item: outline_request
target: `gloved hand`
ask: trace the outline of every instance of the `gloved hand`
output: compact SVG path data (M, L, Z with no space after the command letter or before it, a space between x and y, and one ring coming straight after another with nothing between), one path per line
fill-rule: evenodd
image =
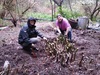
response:
M59 33L56 29L54 33L57 35Z
M43 37L43 40L47 40L47 38L45 37Z
M35 46L32 42L31 46L34 47Z

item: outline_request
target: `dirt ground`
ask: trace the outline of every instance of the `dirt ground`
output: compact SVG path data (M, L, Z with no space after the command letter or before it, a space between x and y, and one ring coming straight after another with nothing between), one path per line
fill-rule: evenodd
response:
M92 30L83 30L73 29L72 31L74 43L73 43L77 49L78 47L78 52L76 53L76 57L75 61L69 64L65 67L61 66L60 63L55 62L55 60L53 59L51 59L51 57L47 55L44 49L44 45L41 41L38 46L39 48L39 52L35 53L37 54L37 57L35 58L33 58L28 54L23 51L21 47L18 43L17 38L18 40L18 34L21 28L22 27L10 27L3 30L0 30L0 68L2 68L5 61L6 60L8 60L10 62L11 68L11 75L100 75L100 31ZM50 25L52 25L52 23L37 23L37 28L45 37L49 38L53 38L57 36L57 35L54 34L54 30L53 29ZM82 64L80 68L79 63L82 57L82 54L84 54ZM16 74L13 73L17 72L16 73Z

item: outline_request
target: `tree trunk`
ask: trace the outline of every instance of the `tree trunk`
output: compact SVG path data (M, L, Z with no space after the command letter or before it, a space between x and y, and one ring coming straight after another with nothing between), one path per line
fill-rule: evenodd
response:
M91 15L90 14L90 19L93 20L94 16L94 14L97 13L95 12L99 10L100 12L100 6L98 7L99 0L96 0L96 5Z
M58 6L62 6L63 0L53 0Z
M72 13L71 14L73 18L73 12L70 0L68 0L69 6Z
M54 2L54 16L56 15L55 11L56 13L56 6Z
M63 14L62 9L62 4L64 0L53 0L55 4L56 3L59 7L59 13L62 15Z
M50 0L52 11L52 21L55 19L53 18L54 12L52 0Z
M99 9L95 15L95 19L97 17L100 12L100 11Z
M70 0L68 0L69 6L71 11L73 11L72 8Z

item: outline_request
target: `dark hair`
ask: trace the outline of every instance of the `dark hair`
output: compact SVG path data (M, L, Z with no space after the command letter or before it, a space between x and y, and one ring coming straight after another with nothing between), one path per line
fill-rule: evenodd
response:
M60 16L62 17L61 13L60 15L59 13L57 16L57 19L59 15Z

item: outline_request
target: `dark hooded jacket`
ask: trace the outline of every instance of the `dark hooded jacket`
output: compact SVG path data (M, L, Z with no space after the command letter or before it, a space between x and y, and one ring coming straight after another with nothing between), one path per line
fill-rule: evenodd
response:
M31 25L30 22L30 20L34 20L32 21L36 22L36 19L32 18L29 18L26 25L24 25L20 31L18 39L18 43L22 45L23 47L23 43L25 47L26 46L33 44L32 43L30 40L30 38L36 37L39 36L42 38L44 37L35 29L37 27L35 25Z

